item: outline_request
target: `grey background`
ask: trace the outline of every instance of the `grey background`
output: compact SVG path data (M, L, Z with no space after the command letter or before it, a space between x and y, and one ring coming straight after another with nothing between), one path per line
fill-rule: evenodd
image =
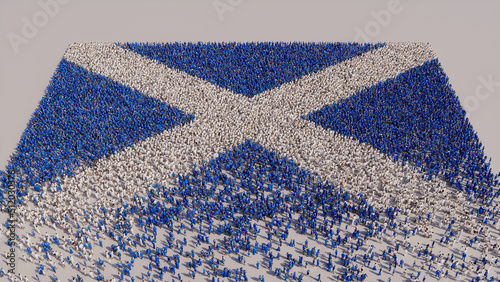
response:
M309 0L305 1L281 0L272 1L240 0L164 1L132 0L74 0L57 6L57 11L47 17L47 22L18 46L18 53L9 39L9 35L16 34L22 37L23 17L33 23L33 17L46 13L40 4L57 0L28 1L24 0L0 0L0 169L4 169L30 117L41 99L55 69L69 44L75 42L199 41L325 41L334 42L361 41L356 36L356 28L363 30L371 27L370 42L411 41L430 42L461 101L465 101L475 94L475 89L481 85L480 77L488 78L491 74L493 81L500 82L500 1L477 0L473 1L400 1L398 12L390 14L390 19L380 25L374 15L382 11L388 11L388 2L368 0L330 1ZM485 147L486 156L491 157L494 173L500 172L500 85L489 91L483 87L482 94L491 93L487 99L479 100L476 109L468 111L468 116ZM218 2L230 9L220 16L214 6ZM374 24L380 26L379 31L373 28Z

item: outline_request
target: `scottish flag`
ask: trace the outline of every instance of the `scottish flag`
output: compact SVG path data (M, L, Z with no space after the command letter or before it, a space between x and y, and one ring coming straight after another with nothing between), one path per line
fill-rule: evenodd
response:
M492 171L482 145L431 46L424 43L76 43L68 47L2 176L2 206L7 207L9 184L15 183L17 205L24 217L20 223L35 230L22 230L32 242L42 242L44 247L31 252L30 243L21 243L27 274L69 278L113 279L184 279L190 281L215 281L219 278L243 281L252 277L264 281L313 279L317 280L368 281L396 276L395 280L451 277L470 280L480 277L460 264L471 261L488 281L496 274L496 256L498 176ZM40 269L45 260L71 267L77 274ZM74 243L59 242L65 233ZM50 250L56 245L61 246L61 255Z

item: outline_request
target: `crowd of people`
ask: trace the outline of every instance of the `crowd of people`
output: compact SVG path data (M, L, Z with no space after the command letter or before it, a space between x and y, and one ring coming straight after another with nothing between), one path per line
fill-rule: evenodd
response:
M47 95L42 99L38 108L33 114L6 169L20 171L16 180L21 189L24 186L33 187L37 184L55 180L59 175L72 175L77 167L91 164L98 160L123 149L135 143L178 125L190 122L194 117L166 104L98 75L93 74L81 67L63 59L47 89ZM0 193L0 201L5 201L4 193Z
M485 156L483 147L467 118L458 98L450 86L439 62L435 59L387 81L363 90L356 95L333 105L329 105L311 114L306 118L330 130L334 130L368 144L397 160L410 163L425 170L429 177L440 177L459 190L478 197L491 199L498 196L498 190L491 188L498 185L497 175L493 174L490 165Z
M187 281L198 281L194 278L217 281L224 277L246 282L249 274L259 269L268 269L275 278L301 281L314 278L309 271L314 271L316 280L321 282L321 275L344 281L364 281L370 275L394 274L398 271L409 279L427 276L436 278L445 277L460 279L469 274L495 281L490 269L498 264L498 259L491 255L500 248L484 241L486 231L492 237L498 236L494 219L498 206L489 210L485 221L492 220L480 230L471 230L472 237L463 238L466 247L458 254L445 250L459 241L464 228L453 225L441 226L444 219L436 220L430 214L425 217L409 218L398 209L377 210L367 202L363 195L353 195L328 183L318 182L317 177L299 168L294 163L250 141L208 163L195 169L190 173L177 176L177 185L173 187L158 186L152 187L148 198L134 197L134 202L115 208L102 208L100 216L85 213L75 217L76 228L69 227L69 235L44 235L41 226L63 226L68 216L34 220L35 231L21 238L20 246L28 252L27 261L38 263L38 276L58 277L56 267L71 267L79 271L79 276L103 280L106 267L115 267L121 279L166 279L166 275ZM101 247L105 239L115 242L105 248L105 258L93 257L95 248ZM137 260L145 260L148 271L142 276L134 275ZM231 256L244 267L228 268L223 256ZM430 227L445 230L438 241L436 232L425 230ZM420 236L435 239L429 244L418 244ZM468 248L480 249L482 254L469 255ZM247 262L256 261L250 265L254 271L245 269ZM40 237L40 243L30 242L30 238ZM398 221L401 216L407 217L404 222ZM306 239L297 245L298 238Z
M162 163L152 167L166 180L150 186L133 185L134 171L127 175L117 175L110 185L94 182L90 185L71 185L75 171L156 134L192 122L197 117L143 95L137 91L90 72L71 62L62 60L39 108L34 114L6 171L1 173L3 215L8 212L6 205L8 184L14 182L17 193L17 242L20 263L36 268L32 275L20 268L14 275L1 268L0 276L25 281L94 280L103 281L247 281L255 278L261 281L376 281L427 281L445 279L460 281L499 281L498 260L500 249L498 182L484 156L483 149L449 85L439 63L433 60L360 92L353 96L303 117L329 130L333 130L377 148L381 157L389 156L395 166L409 168L404 174L387 176L394 184L372 183L370 190L342 186L347 182L339 170L337 179L331 179L305 169L293 159L251 140L216 155L211 160L193 164L191 171L168 173ZM160 45L124 44L123 47L166 64L188 64L179 58L195 49L200 57L209 56L218 48L224 55L213 62L215 69L223 60L224 56L255 51L271 54L270 48L285 48L284 55L270 58L284 63L290 57L319 52L306 61L303 73L316 71L321 67L385 45L339 44L264 44L184 44ZM220 82L220 77L193 63L186 71L227 88L239 77L227 69L217 69L230 75ZM250 78L246 86L234 91L250 97L274 85L267 81L255 86ZM328 61L318 65L317 60L325 60L322 52L339 52ZM295 79L292 74L280 75L282 83ZM371 171L367 174L391 174L392 171ZM2 225L0 231L4 236L9 225ZM277 67L282 72L289 73L286 67ZM361 174L345 176L355 178Z
M290 43L279 42L225 43L214 42L204 43L188 43L177 42L173 43L124 43L118 45L124 48L167 65L175 69L183 71L231 91L248 97L252 97L267 90L272 89L310 73L314 73L324 68L376 49L386 44L380 43L375 44L347 43L300 43L296 42Z

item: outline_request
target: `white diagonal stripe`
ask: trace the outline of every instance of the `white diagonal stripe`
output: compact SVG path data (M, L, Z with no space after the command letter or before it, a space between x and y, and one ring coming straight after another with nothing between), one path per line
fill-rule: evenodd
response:
M265 105L272 108L279 107L279 111L292 115L301 116L348 97L366 88L394 77L413 68L421 65L430 60L436 59L436 56L429 44L419 43L390 43L385 46L352 58L313 74L307 75L294 82L285 84L256 96L252 100L253 105Z
M76 43L71 45L65 53L64 58L94 73L107 77L128 87L135 89L144 94L161 100L167 104L177 107L189 114L193 114L197 117L209 116L218 113L223 104L236 105L248 99L241 95L233 95L230 91L183 72L177 71L153 60L144 57L134 52L126 50L112 43Z

